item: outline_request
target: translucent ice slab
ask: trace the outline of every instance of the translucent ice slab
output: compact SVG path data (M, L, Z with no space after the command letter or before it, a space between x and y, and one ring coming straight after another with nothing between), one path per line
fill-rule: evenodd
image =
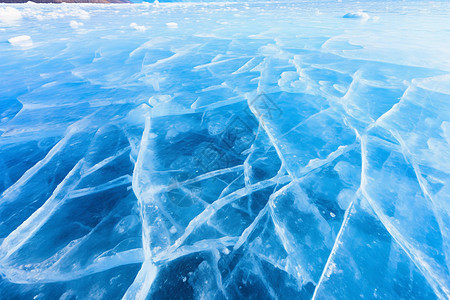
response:
M0 5L0 299L289 299L449 299L450 293L450 50L449 2L341 1L261 3L178 3L130 5Z

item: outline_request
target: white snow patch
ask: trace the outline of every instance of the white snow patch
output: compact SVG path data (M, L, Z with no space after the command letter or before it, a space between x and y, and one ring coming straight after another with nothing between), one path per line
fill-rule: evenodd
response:
M8 39L8 41L9 43L14 46L25 47L29 47L33 45L33 43L31 37L27 35L23 35L15 37Z
M146 27L141 25L137 25L137 24L133 22L133 23L130 24L130 27L136 30L141 32L145 32L147 28Z
M75 29L80 27L84 25L82 22L78 22L74 20L73 20L71 21L70 22L70 26Z
M90 14L86 11L81 9L73 11L73 14L71 14L72 12L71 11L67 11L66 13L67 15L71 15L78 17L85 20L90 19Z
M166 26L169 28L178 28L178 24L174 22L169 22L165 24L167 25Z
M20 11L12 7L6 6L8 7L2 8L0 8L0 22L4 23L9 24L19 21L22 17L22 15Z

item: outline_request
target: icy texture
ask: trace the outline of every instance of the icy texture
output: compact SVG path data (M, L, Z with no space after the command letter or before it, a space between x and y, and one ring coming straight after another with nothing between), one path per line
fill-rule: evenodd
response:
M343 2L297 3L113 5L0 5L0 244L0 290L2 299L191 299L357 299L448 299L450 295L450 33L449 2L379 2L347 3ZM28 47L17 47L11 38L30 36Z

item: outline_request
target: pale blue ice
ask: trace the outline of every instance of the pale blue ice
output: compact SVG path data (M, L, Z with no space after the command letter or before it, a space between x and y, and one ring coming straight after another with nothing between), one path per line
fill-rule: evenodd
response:
M173 3L122 5L0 5L0 299L414 299L449 299L450 291L450 1L320 1L225 3Z

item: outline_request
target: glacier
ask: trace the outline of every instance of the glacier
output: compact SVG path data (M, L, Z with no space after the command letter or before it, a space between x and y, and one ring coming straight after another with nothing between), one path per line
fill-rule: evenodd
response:
M173 3L104 5L98 4L0 4L0 299L447 299L450 295L450 5L447 1L339 1Z

